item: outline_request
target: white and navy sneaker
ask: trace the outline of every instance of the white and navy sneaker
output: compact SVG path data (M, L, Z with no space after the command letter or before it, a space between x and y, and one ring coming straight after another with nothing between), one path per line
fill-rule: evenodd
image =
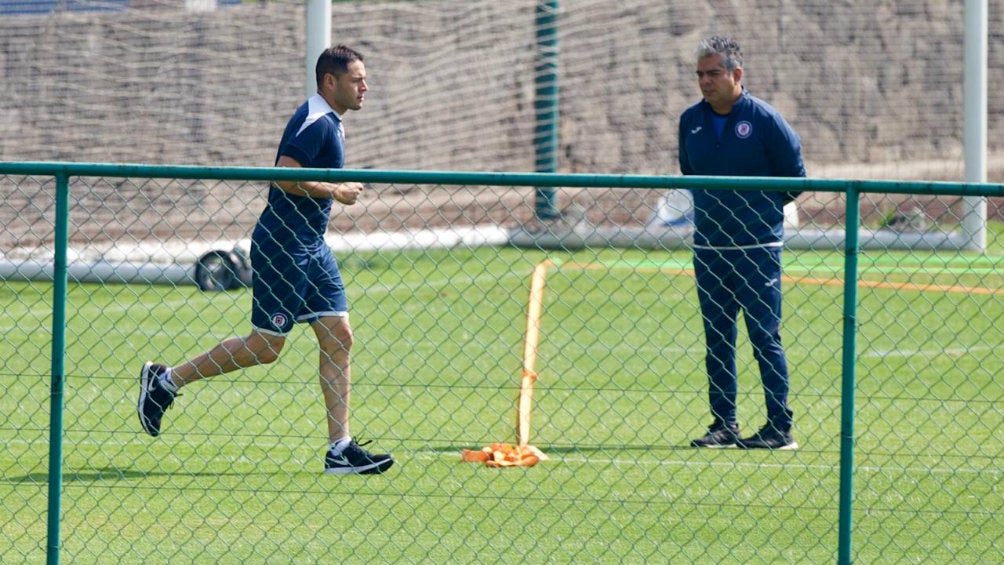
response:
M137 409L141 425L148 434L155 437L159 435L164 412L172 405L177 394L166 389L161 381L161 376L167 372L168 368L163 365L146 362L141 370L140 381L141 389Z
M724 423L716 420L709 428L708 432L702 437L693 440L689 443L692 447L717 449L724 448L731 448L736 446L739 440L739 430L737 424L733 423Z
M786 429L780 429L769 423L760 430L760 431L750 438L741 439L737 442L737 446L742 449L794 450L798 449L798 445L790 432Z
M325 474L379 474L384 472L394 464L394 458L388 454L375 455L368 452L353 440L337 456L330 448L326 454L325 459ZM364 441L363 445L369 443Z

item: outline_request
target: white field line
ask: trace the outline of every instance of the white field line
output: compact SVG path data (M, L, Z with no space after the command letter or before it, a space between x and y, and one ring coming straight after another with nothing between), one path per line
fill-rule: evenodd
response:
M364 294L388 295L402 291L412 292L425 288L439 288L458 283L500 282L510 278L524 278L522 274L512 273L498 277L490 275L467 276L463 278L457 277L452 277L439 280L426 280L413 283L402 283L390 285L384 284L373 285L365 288ZM50 316L52 310L49 305L44 308L27 308L9 309L4 312L4 319L11 322L0 326L0 330L6 331L23 326L23 318L28 317L35 320L45 319ZM114 313L123 312L138 308L148 308L140 302L129 304L118 304L102 308L101 313ZM177 308L191 303L186 300L170 300L158 304Z
M647 466L660 467L699 468L714 467L730 469L740 468L753 470L760 469L797 469L839 472L839 465L806 464L795 461L788 463L774 463L733 461L729 462L721 461L700 462L673 460L645 460L619 459L553 455L542 449L549 456L549 461L542 462L541 465L548 465L557 462L563 462L594 465L603 464L627 467ZM854 467L855 471L864 471L874 473L883 473L891 471L928 475L951 475L962 474L999 476L1004 474L1004 469L946 468L904 467L863 465ZM447 453L436 451L416 451L411 453L415 459L432 460L444 458L455 458L459 463L460 453ZM742 450L731 450L740 455Z
M950 357L963 355L976 352L995 351L997 347L986 345L979 345L975 346L963 346L932 350L901 350L897 349L891 350L869 350L858 354L858 358L912 357L937 357L946 356Z
M4 319L11 319L12 323L0 325L0 331L6 331L25 326L23 318L28 317L34 320L39 320L47 318L52 314L52 306L44 308L25 308L12 311L10 310L5 311ZM99 310L103 313L116 313L128 311L134 309L141 309L148 310L147 306L139 302L125 305L119 304L102 308ZM188 300L171 300L159 303L174 308L189 304ZM51 328L46 327L44 331L49 331Z

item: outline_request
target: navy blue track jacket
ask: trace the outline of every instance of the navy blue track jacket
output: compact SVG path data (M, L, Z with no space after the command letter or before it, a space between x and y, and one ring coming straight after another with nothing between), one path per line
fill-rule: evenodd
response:
M790 177L806 177L798 136L775 108L750 94L743 88L742 94L730 111L720 139L712 122L713 109L705 99L690 107L681 115L679 127L679 165L683 175ZM694 247L736 248L780 245L783 241L783 205L796 197L798 192L712 190L694 189Z

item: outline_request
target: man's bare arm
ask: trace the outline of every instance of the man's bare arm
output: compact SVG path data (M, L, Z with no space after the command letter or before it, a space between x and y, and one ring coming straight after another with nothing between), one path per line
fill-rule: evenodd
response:
M351 205L355 203L363 190L363 184L358 182L334 183L319 181L273 181L273 183L285 192L299 196L315 198L332 198L345 205ZM302 168L301 164L293 158L284 155L279 158L276 167Z

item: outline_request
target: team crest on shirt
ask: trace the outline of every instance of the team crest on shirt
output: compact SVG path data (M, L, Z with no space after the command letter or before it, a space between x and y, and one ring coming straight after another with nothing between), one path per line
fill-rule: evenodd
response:
M751 135L753 128L752 124L748 121L744 121L737 123L735 130L737 137L741 139L746 139Z
M287 322L287 318L285 314L281 313L271 315L271 321L275 328L282 328Z

